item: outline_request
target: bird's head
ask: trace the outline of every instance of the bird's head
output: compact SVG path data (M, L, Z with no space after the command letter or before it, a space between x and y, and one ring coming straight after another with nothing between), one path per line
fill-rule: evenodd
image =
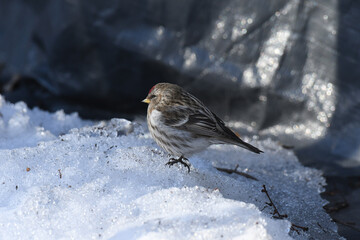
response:
M176 85L168 83L158 83L151 88L147 96L142 102L152 105L156 105L160 103L161 102L166 102L175 96L177 96L176 92L180 91L180 87Z
M148 104L150 104L158 101L160 96L159 90L157 85L159 84L157 84L153 86L150 90L147 96L144 100L141 101Z

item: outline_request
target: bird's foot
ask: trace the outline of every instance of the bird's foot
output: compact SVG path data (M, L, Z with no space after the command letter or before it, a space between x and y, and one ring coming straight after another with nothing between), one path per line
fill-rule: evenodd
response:
M183 161L183 160L188 161L188 159L181 156L181 157L177 159L173 158L170 158L168 162L165 164L171 166L175 164L176 163L180 163L186 167L188 168L188 172L190 173L190 164Z

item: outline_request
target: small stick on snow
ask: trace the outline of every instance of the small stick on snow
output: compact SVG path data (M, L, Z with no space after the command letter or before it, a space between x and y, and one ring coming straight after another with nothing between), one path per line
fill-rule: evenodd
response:
M355 225L357 224L353 222L344 222L337 219L333 218L333 221L339 224L341 224L350 228L356 231L360 232L360 228L357 228Z
M266 202L267 205L272 206L274 210L273 213L272 212L274 218L281 219L287 218L289 216L286 214L280 214L278 210L270 197L265 185L263 185L263 189L260 191L265 193L267 197L270 202ZM309 229L308 227L304 227L291 223L291 227L290 229L297 232L299 234L300 234L298 230L299 229L303 230L304 231L308 231Z
M215 167L218 171L225 172L229 174L230 174L234 173L245 177L249 179L251 179L257 181L258 181L258 179L246 173L238 171L237 170L239 166L240 165L236 165L235 169L229 169L217 167Z
M298 228L304 231L308 231L309 228L308 227L304 227L297 225L296 225L292 223L291 224L291 228L290 229L297 232L299 234L300 234L298 230L295 228Z
M337 212L345 208L349 207L349 205L347 201L345 200L341 202L338 202L330 204L330 203L326 205L323 207L327 213Z
M327 231L321 226L319 222L317 222L317 225L322 229L324 233L327 233Z
M285 214L284 215L280 214L274 203L273 204L272 200L269 195L265 185L263 185L263 189L260 191L265 193L270 202L271 203L266 202L266 204L273 207L274 208L274 212L272 213L274 218L281 219L289 217Z

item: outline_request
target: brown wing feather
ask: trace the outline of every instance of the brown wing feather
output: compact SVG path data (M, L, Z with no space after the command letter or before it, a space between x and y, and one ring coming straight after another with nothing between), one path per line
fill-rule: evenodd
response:
M162 109L163 120L164 124L183 130L191 132L196 137L208 137L217 143L227 143L234 144L247 149L255 153L261 153L262 151L252 145L245 142L238 137L232 130L225 126L224 122L207 108L202 102L190 94L186 93L188 98L192 99L191 107L187 106L183 106L177 105L177 106L165 109Z

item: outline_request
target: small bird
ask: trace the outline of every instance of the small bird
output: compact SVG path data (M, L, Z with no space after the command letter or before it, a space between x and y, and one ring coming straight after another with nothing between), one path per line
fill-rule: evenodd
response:
M231 144L239 146L258 154L264 152L240 139L238 134L229 129L219 117L208 109L200 100L177 85L168 83L159 83L151 88L147 96L142 102L149 104L147 111L147 122L150 133L156 143L173 156L180 158L176 159L171 157L167 165L171 166L176 163L180 163L187 167L190 173L190 165L182 160L188 161L187 157L193 154L201 151L213 144Z

